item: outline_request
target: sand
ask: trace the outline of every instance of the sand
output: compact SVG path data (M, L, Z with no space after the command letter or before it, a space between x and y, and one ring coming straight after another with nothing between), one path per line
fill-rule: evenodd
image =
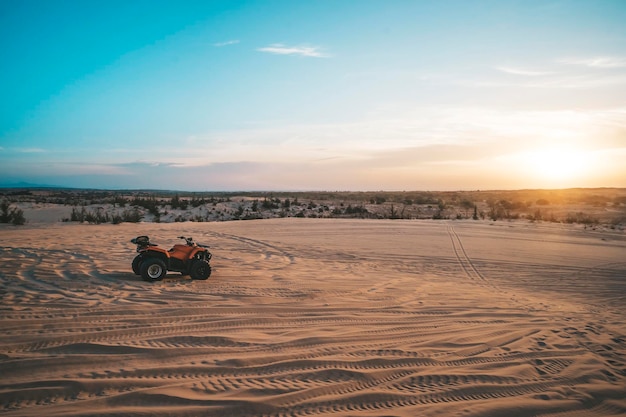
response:
M139 415L170 416L611 416L626 415L626 237L623 232L593 231L574 226L519 222L337 220L289 219L240 222L100 225L46 224L0 227L0 414L8 416ZM130 239L145 233L162 246L171 246L182 233L211 246L213 274L208 281L193 281L176 273L157 283L146 283L132 273L130 264L135 254Z

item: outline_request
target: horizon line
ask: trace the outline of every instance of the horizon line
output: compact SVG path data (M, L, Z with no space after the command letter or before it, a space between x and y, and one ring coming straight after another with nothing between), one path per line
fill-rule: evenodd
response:
M38 184L32 184L21 182L13 184L0 184L0 190L58 190L91 191L128 192L199 193L210 193L233 194L241 193L245 194L256 193L347 193L400 193L423 192L437 192L441 193L464 192L489 192L522 191L558 191L581 190L626 190L626 187L614 186L582 187L544 188L487 188L457 189L450 190L438 189L406 189L402 190L398 189L368 189L358 190L354 189L338 190L325 190L321 189L301 190L276 189L258 190L196 190L174 189L130 188L114 188L82 187L59 186Z

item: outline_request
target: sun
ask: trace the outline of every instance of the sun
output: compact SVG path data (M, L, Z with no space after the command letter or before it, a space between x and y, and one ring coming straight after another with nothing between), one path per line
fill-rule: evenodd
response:
M561 186L565 187L574 186L579 186L589 173L590 168L593 162L590 154L579 149L565 148L547 148L527 152L523 156L522 161L526 172L543 186Z
M565 180L576 176L586 166L584 154L578 151L550 149L536 152L531 162L533 163L535 172L546 179L557 180Z

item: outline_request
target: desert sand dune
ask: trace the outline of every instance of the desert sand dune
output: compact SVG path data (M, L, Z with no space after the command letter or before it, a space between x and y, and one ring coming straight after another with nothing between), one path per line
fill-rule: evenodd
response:
M20 227L4 226L0 229L0 329L0 413L9 416L136 415L227 416L626 416L626 236L621 232L599 232L559 224L360 220L279 219L247 222L97 225L55 224ZM133 274L129 265L135 254L130 239L144 233L163 246L171 246L182 233L211 246L213 274L208 281L196 281L171 273L162 282L148 283Z

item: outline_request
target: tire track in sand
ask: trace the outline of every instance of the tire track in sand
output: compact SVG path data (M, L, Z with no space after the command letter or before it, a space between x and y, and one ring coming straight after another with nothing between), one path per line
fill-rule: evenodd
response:
M475 266L468 255L459 236L452 225L448 225L447 229L452 245L453 250L458 261L467 276L473 281L482 285L487 285L496 288Z

